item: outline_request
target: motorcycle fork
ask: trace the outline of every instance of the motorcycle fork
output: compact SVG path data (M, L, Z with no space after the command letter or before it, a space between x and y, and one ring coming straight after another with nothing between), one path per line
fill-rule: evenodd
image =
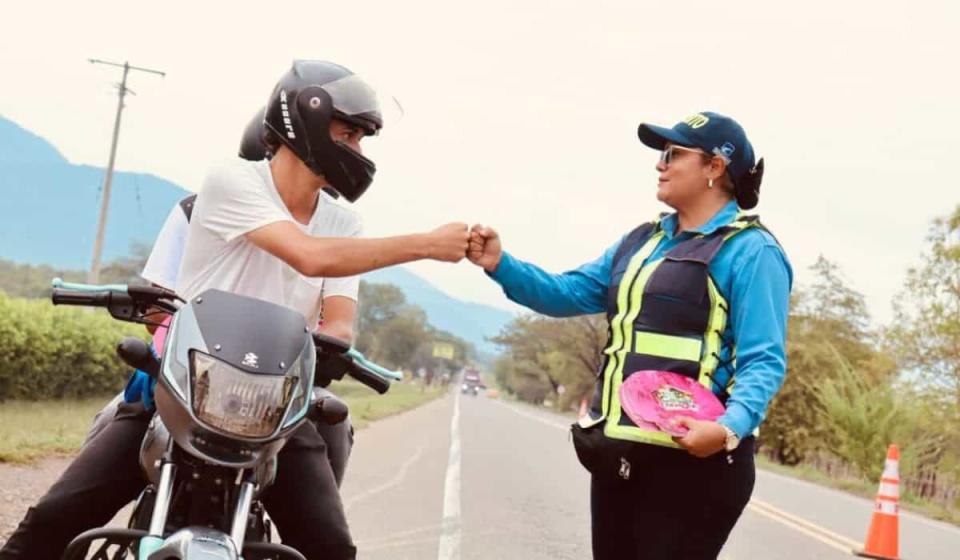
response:
M233 517L231 525L231 536L236 546L237 550L242 550L249 521L249 515L255 489L255 486L249 477L244 477L244 470L238 471L237 480L240 484L236 499Z
M167 456L161 459L160 478L157 486L155 499L147 536L142 538L140 542L138 558L148 558L150 554L160 548L163 544L163 534L170 506L176 470L174 463Z

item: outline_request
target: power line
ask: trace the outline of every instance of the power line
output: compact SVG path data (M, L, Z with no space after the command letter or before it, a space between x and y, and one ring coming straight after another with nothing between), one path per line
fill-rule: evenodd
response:
M122 81L118 84L118 100L108 165L104 181L100 208L91 266L88 276L88 283L95 284L99 282L102 250L112 182L119 131L124 98L127 93L135 94L126 87L127 79L130 70L156 74L164 77L165 73L161 71L142 67L132 66L126 61L122 64L94 59L88 59L91 64L101 64L123 68Z

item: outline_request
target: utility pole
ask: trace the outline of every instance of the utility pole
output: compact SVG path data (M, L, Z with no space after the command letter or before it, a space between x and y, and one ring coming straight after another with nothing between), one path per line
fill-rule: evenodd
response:
M122 79L118 86L118 100L109 159L102 192L102 197L93 252L92 262L88 277L88 283L95 284L99 282L102 249L108 211L115 159L122 112L124 105L124 98L127 92L134 93L126 87L127 78L130 70L134 70L156 74L163 77L166 73L156 70L133 66L126 62L122 64L94 59L88 59L91 64L102 64L124 68Z

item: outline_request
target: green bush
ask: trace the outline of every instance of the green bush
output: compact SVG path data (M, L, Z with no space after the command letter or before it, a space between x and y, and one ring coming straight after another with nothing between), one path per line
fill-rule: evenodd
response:
M129 335L147 337L146 331L141 326L115 321L105 311L77 308L55 307L48 301L10 298L0 291L0 401L11 399L53 399L99 395L121 389L131 370L116 357L115 348L120 339Z
M898 443L901 457L901 474L908 479L926 471L938 472L946 441L942 415L937 422L921 396L913 395L903 388L898 390L888 382L874 380L855 369L834 348L835 376L810 387L815 398L814 406L821 426L825 428L823 447L855 468L869 481L879 481L889 444Z

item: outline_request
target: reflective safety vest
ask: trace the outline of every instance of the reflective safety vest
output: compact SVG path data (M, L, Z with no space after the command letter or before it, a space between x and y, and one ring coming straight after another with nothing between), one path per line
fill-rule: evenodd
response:
M609 335L604 364L598 380L590 414L581 419L580 425L586 428L605 420L604 433L609 438L679 448L668 434L637 427L622 409L619 394L620 386L632 373L643 370L665 370L691 377L721 396L722 403L732 389L733 378L722 388L714 382L714 374L719 364L723 332L727 324L729 305L715 284L709 270L709 265L726 241L748 228L763 228L756 216L742 216L707 235L699 234L679 243L661 257L647 262L665 234L658 221L641 225L625 238L614 257L608 292ZM731 347L729 363L735 363L735 349Z

